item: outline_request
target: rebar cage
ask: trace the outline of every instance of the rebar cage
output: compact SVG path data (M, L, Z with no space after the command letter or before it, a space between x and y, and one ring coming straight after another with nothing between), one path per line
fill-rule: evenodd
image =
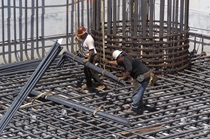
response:
M188 35L188 20L189 0L168 0L170 1L162 0L144 0L140 1L136 0L124 1L111 1L105 0L103 1L94 1L95 9L93 13L94 17L95 24L92 31L102 58L104 54L106 58L110 59L111 54L114 49L120 49L126 52L130 55L134 57L141 58L150 68L154 69L156 73L172 73L183 70L188 67L189 63L189 54L188 50L189 46ZM106 10L102 11L101 9L105 9L106 6ZM103 24L104 20L106 22ZM105 40L102 39L105 37Z

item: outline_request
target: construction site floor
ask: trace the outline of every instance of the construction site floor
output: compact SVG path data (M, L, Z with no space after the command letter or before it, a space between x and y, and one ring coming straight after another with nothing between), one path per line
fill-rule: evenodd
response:
M144 100L148 105L155 106L156 111L150 111L145 109L143 114L137 114L133 112L128 114L124 111L129 108L130 100L132 93L132 87L129 83L125 86L120 85L113 81L101 76L105 83L108 87L100 91L95 90L91 92L81 89L81 87L85 81L83 70L83 65L71 61L67 62L61 67L56 67L56 60L50 66L41 79L16 113L0 137L7 139L104 139L124 139L122 138L131 139L205 139L210 138L210 73L209 56L204 56L200 57L195 57L192 61L191 67L181 72L174 74L158 75L157 86L148 86L144 96ZM20 90L25 84L34 71L41 60L34 60L34 61L14 63L0 66L0 117L2 117L7 109L14 100Z

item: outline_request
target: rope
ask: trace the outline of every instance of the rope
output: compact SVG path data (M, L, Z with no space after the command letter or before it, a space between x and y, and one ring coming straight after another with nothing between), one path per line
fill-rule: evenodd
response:
M104 0L102 0L101 5L102 9L101 7L102 13L101 11L102 15L101 14L102 18L102 36L103 50L103 59L105 59L105 37L104 24L105 19L104 18ZM103 64L103 68L105 69L105 64Z
M135 11L135 3L133 3L133 8L132 6L133 10L133 14Z
M52 93L48 93L45 95L45 99L46 99L50 96L54 96L53 95Z
M74 55L73 60L75 60L75 59L77 56L78 55Z
M95 117L96 113L105 107L101 106L100 106L96 108L93 112L93 116Z
M103 77L105 74L106 70L104 68L101 74L102 74Z
M32 100L32 101L21 106L19 107L22 108L23 108L30 105L33 105L36 100L45 95L45 99L48 99L46 98L53 95L53 94L45 92L43 93L41 93Z

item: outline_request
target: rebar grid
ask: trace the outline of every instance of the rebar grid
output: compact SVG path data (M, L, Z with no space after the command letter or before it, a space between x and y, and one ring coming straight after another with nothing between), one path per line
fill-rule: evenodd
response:
M107 59L111 59L111 55L114 50L119 49L125 51L129 55L143 60L156 73L175 73L181 71L185 69L189 66L190 62L188 49L189 47L189 39L188 41L189 33L188 21L189 5L189 0L175 1L169 1L163 0L159 1L151 0L143 0L141 1L137 0L121 1L120 5L118 0L113 2L105 0L103 1L94 1L95 8L93 11L93 15L96 15L93 18L95 22L92 28L92 34L98 49L97 49L100 53L102 57L106 57ZM108 5L106 10L103 12L104 5ZM103 19L106 20L104 23ZM109 66L106 67L110 68Z
M168 74L164 76L160 76L156 86L153 87L149 86L145 93L144 101L151 105L156 105L157 111L151 112L145 109L144 114L140 115L134 113L126 114L125 111L129 106L132 89L131 85L125 86L121 86L104 77L102 77L109 88L105 90L91 93L80 89L84 81L84 75L82 70L83 66L75 62L70 61L64 63L63 67L56 68L56 61L51 65L36 86L33 91L40 93L48 93L47 97L43 96L35 100L33 104L29 104L22 108L20 108L2 134L2 138L54 138L54 139L61 138L118 138L159 138L163 139L172 138L208 138L209 134L210 98L209 92L210 88L209 81L210 76L208 73L210 67L207 62L210 58L206 56L201 57L194 57L191 69L180 72L175 75ZM18 71L10 73L3 69L0 78L1 83L0 88L1 93L0 98L1 107L0 114L2 115L6 110L17 95L18 92L34 71L30 67L27 72ZM103 108L94 115L90 112L84 111L83 109L75 108L62 104L62 99L86 106L88 108L95 109L103 105ZM108 119L97 114L103 112L112 116L117 116L128 119L131 125L124 125L112 119ZM25 104L31 102L35 98L32 92L23 103ZM57 103L53 102L50 98L62 98ZM39 63L27 63L35 66ZM8 70L11 71L12 67L11 64ZM14 64L14 67L18 65Z

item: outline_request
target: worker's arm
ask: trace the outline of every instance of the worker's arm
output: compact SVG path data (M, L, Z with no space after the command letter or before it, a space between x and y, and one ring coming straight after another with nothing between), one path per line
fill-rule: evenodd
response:
M94 54L94 50L92 48L90 51L89 49L89 53L88 58L87 56L84 60L83 58L83 63L89 62L91 58Z
M120 80L124 80L129 77L131 72L132 72L132 67L133 69L132 62L131 61L127 59L123 59L123 63L125 71L124 75L123 76L118 78L119 82Z
M116 60L112 61L109 61L106 63L117 66L118 64Z
M118 64L116 60L109 61L108 59L104 58L102 58L102 60L105 64L109 64L117 66Z
M121 77L118 78L119 82L121 80L124 80L128 78L130 74L129 72L125 72L125 74Z
M81 42L84 41L77 36L74 36L74 40L79 41L77 42Z

